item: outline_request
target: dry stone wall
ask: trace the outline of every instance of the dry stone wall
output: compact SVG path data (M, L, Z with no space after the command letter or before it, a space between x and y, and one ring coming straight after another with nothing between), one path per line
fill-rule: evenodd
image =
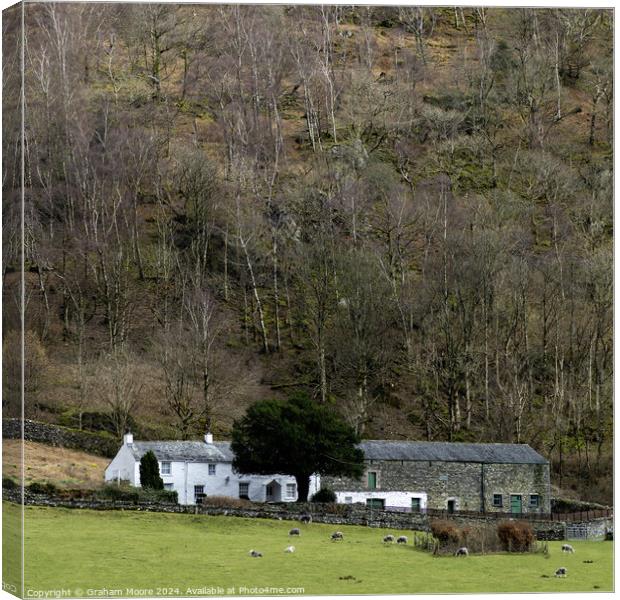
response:
M115 456L120 446L119 442L111 437L40 422L26 419L24 423L24 440L37 442L53 446L79 450L88 453L111 458ZM3 419L2 426L3 439L22 439L21 419Z
M42 494L34 494L25 489L24 501L26 505L98 510L127 510L153 512L216 515L238 517L298 521L302 515L311 514L313 522L336 525L354 525L412 531L430 531L431 517L422 513L407 513L373 510L359 504L355 505L299 503L283 504L263 504L245 508L220 506L195 506L149 502L109 501L90 499L68 499ZM539 540L564 540L566 532L566 523L562 522L541 520L530 522ZM497 525L498 521L495 517L450 515L450 518L463 527L485 524ZM16 503L21 503L22 493L21 488L3 490L3 499Z

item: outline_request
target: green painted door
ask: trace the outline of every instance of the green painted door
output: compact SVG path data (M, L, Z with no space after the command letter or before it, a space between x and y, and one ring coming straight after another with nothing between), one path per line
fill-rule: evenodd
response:
M377 487L377 473L375 472L368 472L368 488L371 489L376 489Z
M384 499L373 498L371 499L367 499L367 507L373 509L379 510L383 510L384 508L384 503L385 503Z
M412 512L420 512L421 505L421 501L420 498L413 497L415 498L411 498L411 508Z
M518 514L522 513L522 499L521 495L512 495L510 496L511 502L511 513Z

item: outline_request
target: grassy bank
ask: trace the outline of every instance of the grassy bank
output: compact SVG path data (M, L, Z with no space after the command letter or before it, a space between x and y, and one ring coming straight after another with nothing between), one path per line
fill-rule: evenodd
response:
M333 526L317 524L302 527L302 537L289 540L288 531L294 524L290 522L220 517L129 512L102 512L28 507L26 511L26 590L66 589L86 591L90 588L122 591L125 596L129 588L153 590L150 595L198 595L200 589L214 587L241 593L240 587L303 588L305 594L343 594L559 591L610 591L612 587L612 544L603 542L577 542L575 555L562 555L559 543L550 543L550 558L539 555L507 555L473 556L463 559L433 557L410 546L384 546L380 540L387 531L353 526L339 526L346 536L343 542L330 542ZM552 575L559 566L568 567L568 578L558 579ZM249 558L250 549L261 550L263 558ZM284 554L284 548L291 543L296 546L295 554ZM5 504L5 514L20 510L16 506Z

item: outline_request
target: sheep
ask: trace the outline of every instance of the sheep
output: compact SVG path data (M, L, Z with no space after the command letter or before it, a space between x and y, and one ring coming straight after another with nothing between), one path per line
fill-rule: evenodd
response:
M385 537L384 535L383 542L386 543L392 543L396 540L395 539L393 535L386 535Z
M286 553L294 553L295 551L295 546L291 546L293 545L286 547L284 551Z
M255 558L257 557L261 557L263 556L262 553L255 550L251 550L249 553L250 556Z
M555 576L558 577L566 577L567 575L567 569L564 567L559 567L555 572Z
M300 522L305 524L309 524L312 522L312 518L311 515L302 515L300 518Z
M574 553L575 551L572 545L568 544L564 544L562 547L562 552L569 553Z
M464 556L464 557L468 556L469 553L467 548L465 547L461 547L456 550L455 555L456 557L460 556Z
M301 533L299 528L294 528L289 531L289 536L300 536L300 532Z
M342 532L338 531L335 531L331 536L332 541L343 540L344 537Z
M397 544L406 544L408 543L408 539L407 536L399 536L397 540Z

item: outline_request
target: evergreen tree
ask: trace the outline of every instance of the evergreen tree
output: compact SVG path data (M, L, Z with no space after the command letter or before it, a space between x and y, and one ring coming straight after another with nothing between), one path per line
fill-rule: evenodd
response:
M287 401L269 400L257 402L248 409L245 416L233 425L231 447L234 453L233 467L240 472L261 474L282 473L294 476L298 486L298 501L307 502L311 474L317 473L323 475L339 475L361 477L363 470L363 453L357 446L359 439L354 430L348 425L329 407L312 401L303 394Z
M140 473L140 480L142 488L147 488L159 490L164 489L164 484L159 472L159 467L157 459L155 455L152 451L149 451L142 456L139 469Z

